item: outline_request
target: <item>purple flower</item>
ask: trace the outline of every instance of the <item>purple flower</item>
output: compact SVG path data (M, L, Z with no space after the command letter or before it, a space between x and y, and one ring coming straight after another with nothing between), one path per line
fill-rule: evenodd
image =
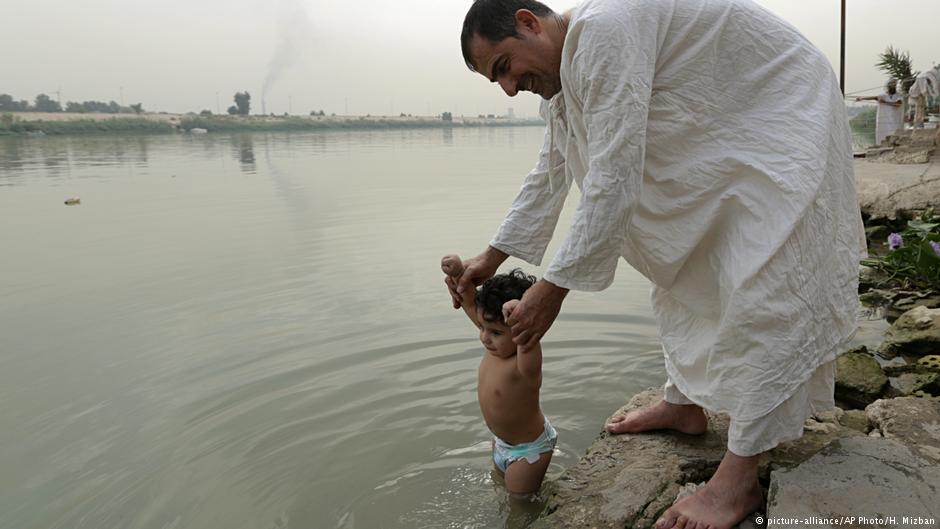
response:
M895 250L899 248L903 247L903 239L901 235L897 233L891 233L888 237L888 242L890 250Z
M929 241L929 244L937 257L940 257L940 243L939 243L935 241Z

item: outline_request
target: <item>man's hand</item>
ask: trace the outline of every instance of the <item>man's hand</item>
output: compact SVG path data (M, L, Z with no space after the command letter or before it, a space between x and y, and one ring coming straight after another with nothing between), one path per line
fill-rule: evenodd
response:
M564 299L569 290L542 279L526 291L520 301L512 306L506 322L511 328L514 343L528 348L542 338L551 326L559 313Z
M454 308L459 308L465 290L474 288L494 275L500 264L508 258L507 254L489 246L484 252L477 256L464 261L460 264L462 268L459 276L449 274L445 281L452 297ZM444 260L448 260L455 256L447 256L442 261L442 270L445 264ZM456 269L452 261L448 261L448 265Z

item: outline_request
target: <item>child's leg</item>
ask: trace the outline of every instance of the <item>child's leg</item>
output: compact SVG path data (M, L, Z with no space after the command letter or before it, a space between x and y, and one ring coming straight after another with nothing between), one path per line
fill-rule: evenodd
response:
M516 495L528 495L537 492L540 488L545 474L552 458L552 450L544 453L540 454L539 460L535 463L530 464L526 459L520 459L515 461L510 465L505 473L505 483L507 491L511 494Z

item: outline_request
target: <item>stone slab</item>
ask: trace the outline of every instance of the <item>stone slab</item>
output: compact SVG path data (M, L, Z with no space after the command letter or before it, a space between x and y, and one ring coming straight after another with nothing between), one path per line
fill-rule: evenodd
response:
M793 469L772 472L767 508L768 527L803 529L807 527L936 527L940 516L940 502L937 495L940 490L940 467L916 455L905 445L890 439L861 437L837 440L804 463Z

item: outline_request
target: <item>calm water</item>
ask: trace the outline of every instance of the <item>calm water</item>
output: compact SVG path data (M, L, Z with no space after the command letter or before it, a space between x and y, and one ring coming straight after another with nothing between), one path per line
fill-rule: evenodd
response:
M476 254L489 240L532 162L541 139L540 128L271 135L0 139L0 207L3 257L0 263L0 521L2 529L109 528L228 528L521 527L532 509L506 503L504 490L490 478L489 437L476 405L475 377L481 349L474 328L449 302L437 264L444 253ZM662 365L645 281L623 263L615 286L599 294L573 293L545 343L543 407L561 434L550 477L577 461L613 410L638 389L662 383ZM64 198L81 196L81 206L64 206Z

